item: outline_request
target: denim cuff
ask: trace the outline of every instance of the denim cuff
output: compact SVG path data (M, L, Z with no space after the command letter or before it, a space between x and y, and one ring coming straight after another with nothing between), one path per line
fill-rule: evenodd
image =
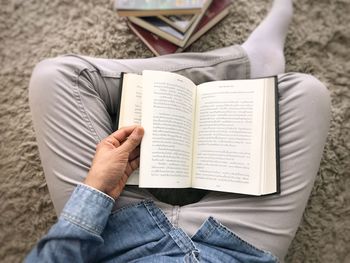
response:
M110 214L114 204L114 199L103 193L93 188L83 184L79 184L75 189L72 194L70 198L66 204L60 216L62 218L92 233L97 235L101 235L107 223Z

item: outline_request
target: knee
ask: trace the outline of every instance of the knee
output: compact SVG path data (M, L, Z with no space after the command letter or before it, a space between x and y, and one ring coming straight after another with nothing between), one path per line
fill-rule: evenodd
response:
M328 90L324 84L316 78L314 76L307 74L297 73L297 77L299 80L299 87L298 87L302 93L306 101L314 104L314 106L318 107L322 107L328 110L330 107L330 95Z
M300 84L302 89L304 90L304 103L309 105L311 113L313 113L316 119L318 118L323 119L323 125L319 124L320 128L324 126L328 128L331 116L331 101L330 94L328 90L324 84L316 78L314 76L305 74L301 74L300 78L303 78Z
M297 106L301 109L307 114L314 114L329 119L331 110L331 103L330 94L328 90L325 85L312 75L300 73L289 73L281 76L280 80L280 84L281 99L288 100L294 100L297 102Z
M294 134L303 133L300 136L302 142L306 142L309 146L314 145L323 144L328 133L331 116L331 110L330 95L325 85L316 78L308 74L294 73L290 73L279 76L279 90L280 96L279 100L280 108L280 130L285 132L290 130Z
M57 83L59 85L60 73L62 70L63 65L61 59L57 58L50 58L40 61L34 68L31 77L29 85L29 101L31 105L36 103L40 103L45 100L49 99L50 96L57 87Z

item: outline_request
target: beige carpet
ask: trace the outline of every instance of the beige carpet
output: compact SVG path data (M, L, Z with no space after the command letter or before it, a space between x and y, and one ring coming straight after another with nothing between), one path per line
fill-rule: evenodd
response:
M122 19L118 18L112 10L112 3L108 0L87 0L83 1L63 0L0 0L0 165L1 173L0 198L0 261L5 262L19 262L36 242L56 220L52 204L49 198L39 158L28 106L27 86L33 66L41 59L67 53L75 53L110 58L125 58L148 57L153 56L144 46L128 29ZM350 127L350 91L349 87L350 63L350 0L301 0L295 2L295 16L287 42L287 70L313 73L326 83L332 93L333 114L332 125L318 177L301 225L287 257L287 262L350 262L350 167L349 163L350 141L349 135ZM242 42L265 15L269 7L270 0L234 0L229 17L191 47L191 51L204 51Z

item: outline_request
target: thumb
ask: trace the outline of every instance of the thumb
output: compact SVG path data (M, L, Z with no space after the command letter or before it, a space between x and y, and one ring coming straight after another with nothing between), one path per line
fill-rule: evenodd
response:
M142 127L138 126L137 126L130 135L119 148L124 151L131 153L141 142L142 138L144 134L144 130Z

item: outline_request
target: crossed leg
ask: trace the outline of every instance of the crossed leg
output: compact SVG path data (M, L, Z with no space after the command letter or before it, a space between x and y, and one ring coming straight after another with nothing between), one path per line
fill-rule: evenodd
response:
M208 215L212 215L223 224L245 240L259 248L267 250L279 257L282 262L298 227L315 179L319 166L323 149L327 135L330 117L330 102L328 92L322 83L312 76L298 73L279 74L279 104L280 114L279 118L280 140L281 194L255 198L248 197L239 198L232 194L211 192L198 202L180 207L176 221L187 233L192 234L200 227L200 222L204 221Z
M234 46L203 53L188 53L171 55L157 58L129 60L110 60L84 57L68 56L45 60L37 65L33 73L29 90L30 105L42 163L50 193L57 213L59 214L76 184L82 182L87 174L95 151L95 145L114 130L116 126L120 78L120 72L140 72L145 69L174 71L187 76L197 83L210 80L246 78L278 74L284 72L283 43L281 56L259 56L263 50L258 46L254 48L255 39L265 34L271 36L264 26L270 27L271 21L275 21L278 8L275 0L272 12L242 46ZM302 74L290 73L279 75L280 139L281 169L281 194L262 198L238 198L234 195L214 192L210 192L198 202L180 207L170 205L158 200L146 190L131 187L127 187L116 203L116 208L147 198L154 200L159 207L163 209L174 225L181 227L189 234L193 234L207 217L211 215L242 237L256 246L270 251L282 260L298 226L317 172L328 129L330 115L328 91L316 78ZM284 30L277 30L284 41L287 27L279 20Z

